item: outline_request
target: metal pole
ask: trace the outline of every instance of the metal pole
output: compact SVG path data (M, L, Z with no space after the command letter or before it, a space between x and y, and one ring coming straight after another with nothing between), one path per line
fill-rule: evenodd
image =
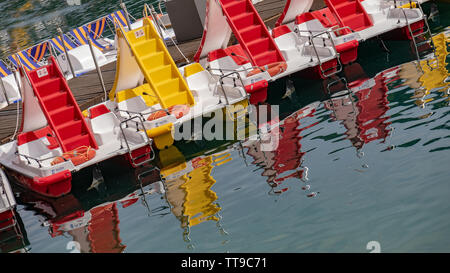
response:
M16 137L19 126L19 118L20 108L20 104L21 103L17 102L16 122L15 132L14 133L11 137L10 140L12 140ZM11 70L14 76L15 81L18 87L22 100L21 101L23 105L23 101L24 93L21 87L20 86L19 81L16 74L16 69L13 69ZM19 60L18 65L21 65L20 61ZM26 75L26 72L23 73Z
M0 78L2 90L4 94L4 96L8 106L10 105L8 96L6 90L6 89L4 85L3 78Z
M125 3L121 2L120 5L120 7L124 10L125 14L126 21L128 28L129 32L131 29L132 31L131 26L129 15L127 10L126 7Z
M101 70L98 64L94 50L91 39L89 35L87 35L88 42L90 49L91 54L93 58L95 66L96 66L97 73L105 95L104 101L108 100L107 99L107 93L106 89L102 75Z
M65 44L64 35L60 27L56 30L59 32L61 39L65 54L70 68L71 72L73 76L73 78L76 78L76 76L70 59L68 53L67 49Z
M18 87L19 91L21 94L22 97L22 88L20 86L19 81L16 74L17 70L15 69L13 69L12 72L13 73L16 84Z
M150 10L150 14L157 29L161 38L163 40L164 44L165 42L162 31L157 18L157 15L154 14L154 12L156 13L153 6L147 8L151 9Z

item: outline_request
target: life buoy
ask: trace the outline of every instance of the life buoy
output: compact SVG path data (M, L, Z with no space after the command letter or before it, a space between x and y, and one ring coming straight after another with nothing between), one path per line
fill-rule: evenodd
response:
M185 104L180 104L182 105L174 105L170 107L169 106L168 112L172 114L178 119L184 116L189 113L190 109L190 106Z
M55 158L51 163L52 166L69 160L76 166L88 161L95 157L96 153L94 149L93 149L89 146L82 146L77 148L72 151L64 153L63 155Z
M287 68L287 66L286 62L278 62L276 63L272 63L268 65L262 66L261 66L250 71L247 75L247 77L249 77L257 74L263 72L267 71L271 77L272 77L278 74L285 72Z
M156 111L150 114L147 119L149 121L157 120L158 119L164 117L168 115L166 111L162 110L157 110L159 111Z
M189 113L190 109L190 106L185 104L180 104L182 105L174 105L168 108L168 112L173 115L178 119ZM163 110L158 110L149 115L147 119L149 121L151 121L167 116L167 111Z

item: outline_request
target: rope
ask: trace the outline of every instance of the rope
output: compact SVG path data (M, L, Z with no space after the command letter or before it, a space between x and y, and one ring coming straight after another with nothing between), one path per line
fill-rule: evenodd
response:
M171 36L169 36L169 38L172 42L175 47L188 64L190 63L189 59L187 58L178 46L177 44ZM167 31L167 29L164 25L163 23L158 16L155 16L155 21L154 23L161 26ZM150 7L149 5L145 4L144 9L144 14L148 15L147 14L146 10L149 9L149 10L152 15L154 10L156 14L156 12L153 6ZM162 37L160 38L164 40L164 37ZM157 27L159 26L154 26ZM162 33L161 34L162 36Z
M83 156L86 160L89 160L88 155L91 148L90 146L81 146L69 152L63 153L62 156L67 155L79 156ZM83 153L79 153L79 151L77 151L81 149L85 149L87 150Z

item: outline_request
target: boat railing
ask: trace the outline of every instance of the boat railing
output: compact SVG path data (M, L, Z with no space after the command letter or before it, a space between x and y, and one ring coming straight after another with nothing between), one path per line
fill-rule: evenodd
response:
M11 208L15 205L13 204L15 203L10 200L9 191L6 187L5 184L9 182L3 180L3 175L0 174L0 188L1 192L0 193L0 198L2 198L2 196L1 195L4 194L7 204L6 204L8 207L9 208L13 209ZM1 172L2 172L1 168L0 171Z
M34 161L38 164L39 168L42 168L42 166L41 162L54 158L58 157L56 156L49 157L47 158L39 159L23 154L22 154L17 151L16 150L15 155L16 155L20 157L23 157L27 160L27 164L30 165L33 163L30 161Z
M129 118L128 120L133 117L138 116L144 120L145 120L144 115L149 115L153 113L161 111L165 111L167 115L171 115L170 114L168 109L162 109L154 110L139 112L127 110L120 109L116 108L116 111L121 112L123 112L127 114Z
M413 31L404 7L402 6L397 6L397 1L394 1L394 7L401 9L407 26L414 46L416 57L419 64L421 59L420 57L418 45L416 38L423 36L428 33L429 37L430 44L433 50L434 58L436 60L437 68L439 65L437 57L436 59L437 54L436 52L436 48L433 41L433 36L431 32L430 25L429 27L427 16L423 10L422 6L420 1L416 0L409 0L409 9L417 8L420 10L426 29L422 28L422 31L415 35ZM430 64L428 59L427 63L430 69L435 69Z
M340 55L337 50L333 39L329 30L325 30L313 33L311 30L296 30L299 32L305 32L309 34L308 37L310 45L312 46L318 62L319 63L319 67L321 71L323 76L326 78L330 77L342 71L342 64L340 60ZM322 38L323 43L323 47L327 46L326 42L326 38L322 36L325 35L327 36L336 57L338 65L335 67L333 67L325 69L322 68L323 63L318 52L316 45L314 41L317 38ZM311 62L313 61L312 56L311 54ZM331 70L331 71L332 72L328 73L327 72Z
M338 26L334 26L336 27L332 27L331 30L333 32L336 34L337 34L341 31L346 29L350 31L351 33L355 33L355 32L351 27L347 26L340 27Z
M155 156L155 152L152 148L152 141L149 137L145 129L143 116L139 115L136 115L122 121L119 125L123 138L127 147L128 153L133 165L137 167L153 160L154 160ZM144 130L144 134L146 137L147 142L146 144L150 147L151 155L149 158L138 163L135 163L136 158L133 157L131 149L123 127L124 123L128 129L128 122L130 122L135 119L139 119L139 120L134 122L136 122L136 129L138 133L139 131L139 123L142 127L142 130Z
M152 17L154 24L163 42L166 46L167 48L167 45L164 38L162 28L167 32L168 31L165 25L164 24L157 15L155 10L153 6L151 8L146 2L144 5L143 16L145 17L149 17L148 13L149 11L151 17ZM178 46L175 40L169 34L169 38L177 50L185 60L188 63L190 63L189 59L188 59Z
M6 238L2 239L4 240L0 241L0 244L7 242L11 239L16 238L18 237L21 241L22 245L26 253L30 250L26 248L26 245L24 241L24 236L22 232L20 227L18 226L18 222L16 213L14 210L15 205L16 207L15 200L11 200L9 193L7 193L11 191L6 189L5 183L9 183L6 181L4 181L2 175L0 175L0 189L4 194L6 199L7 205L11 211L12 215L12 219L11 217L12 222L10 225L0 228L0 232L7 230L12 227L13 227L15 234L10 237ZM2 198L1 195L0 198ZM2 171L1 169L0 172Z
M338 77L338 78L332 81L327 84L327 93L329 97L332 110L335 116L336 117L337 117L336 108L335 110L334 104L332 101L333 99L337 99L348 96L350 101L352 105L353 113L356 114L356 108L354 100L352 98L352 92L348 85L348 80L344 77ZM338 84L343 83L345 88L341 91L343 92L338 92L337 94L333 95L331 91L331 87Z
M243 96L247 97L249 96L245 89L245 86L241 76L238 71L234 71L227 74L220 76L219 81L219 82L221 89L226 101L226 105L227 105L231 104L229 102L228 96L225 90L224 85L224 79L229 78L231 78L233 81L233 87L236 88L238 87L237 83L237 79L239 80L244 91L245 92ZM237 78L235 77L230 77L233 75L237 75ZM216 87L216 91L218 87L218 85L217 84Z

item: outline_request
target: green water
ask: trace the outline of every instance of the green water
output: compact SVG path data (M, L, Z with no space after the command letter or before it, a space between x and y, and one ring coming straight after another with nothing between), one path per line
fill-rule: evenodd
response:
M4 58L20 50L26 49L38 43L54 37L58 35L57 28L61 28L64 32L68 32L74 28L102 17L120 9L119 5L120 1L114 0L93 1L81 0L12 0L12 1L0 1L0 10L2 10L2 15L0 18L0 57ZM124 1L132 18L141 18L143 10L144 3L151 4L158 1L129 1ZM106 27L104 35L107 36L111 34L111 30ZM158 11L158 4L153 4Z
M102 166L104 182L86 192L81 184L90 185L92 177L79 181L72 194L58 199L45 198L15 188L25 245L33 252L72 252L79 243L81 251L148 252L370 252L365 248L370 241L378 241L382 252L450 252L450 184L448 163L450 159L450 129L448 44L443 43L439 68L424 74L415 70L409 42L385 41L391 55L383 51L377 41L368 41L360 49L358 62L347 68L347 79L352 86L367 80L375 84L348 97L329 98L322 81L293 78L294 92L283 99L287 83L282 80L270 90L269 103L280 106L278 119L284 122L280 127L281 136L278 150L271 152L260 152L260 142L213 142L201 141L179 144L170 153L172 165L188 171L181 178L165 180L166 194L158 193L159 172L147 168L125 171L116 167L121 162L111 162ZM114 1L90 1L81 7L70 7L57 1L44 1L52 6L44 17L48 23L54 18L64 18L66 28L116 9ZM432 24L435 35L448 25L450 5L439 4L441 19ZM314 102L317 107L311 114L293 119L288 116L313 108ZM25 28L32 27L34 14L21 17ZM162 168L168 165L167 155L160 155L157 165ZM11 32L19 23L8 17L8 28ZM9 249L18 248L19 240L8 240ZM14 15L15 6L8 3L8 12ZM35 32L36 39L45 38L44 32ZM137 178L140 173L144 177L141 185Z

